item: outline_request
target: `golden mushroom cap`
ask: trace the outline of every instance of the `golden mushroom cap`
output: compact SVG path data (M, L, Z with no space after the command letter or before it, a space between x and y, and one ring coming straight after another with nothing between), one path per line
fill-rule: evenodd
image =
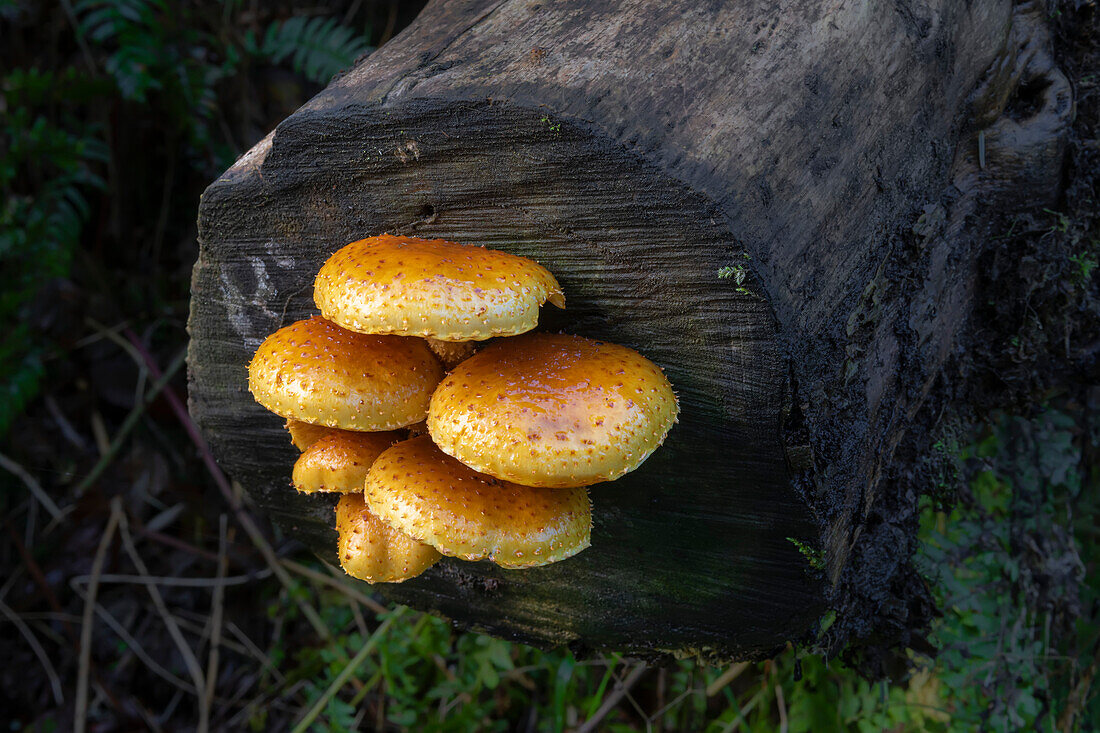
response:
M295 462L292 473L292 485L303 493L325 492L348 493L362 493L369 467L379 455L404 436L395 432L356 432L326 429L330 431L311 444Z
M540 305L548 300L559 307L564 307L564 296L553 274L530 259L500 251L439 240L429 240L385 234L349 244L332 255L321 268L315 280L314 299L322 315L345 328L359 332L436 338L445 341L469 341L522 333L536 326Z
M292 444L300 451L306 451L315 441L339 429L308 423L293 419L287 419L285 426L290 435Z
M438 561L442 556L437 550L404 534L383 522L369 510L361 493L343 495L336 506L336 522L338 534L338 553L341 566L351 576L371 583L386 582L400 582L419 575Z
M365 496L371 511L388 524L437 548L442 554L468 560L488 559L506 568L527 568L552 563L572 556L590 545L591 509L585 488L551 490L522 486L480 474L441 452L426 435L395 444L376 459L368 475Z
M256 400L266 408L281 416L309 423L356 431L392 430L424 419L431 393L443 375L443 369L424 341L393 336L367 335L348 331L320 317L314 317L287 326L268 336L257 350L249 367L249 388Z
M572 487L613 480L638 467L662 442L676 419L678 407L673 389L659 367L627 347L570 335L530 334L493 343L457 366L439 385L432 397L427 423L432 438L443 451L478 471L527 486Z

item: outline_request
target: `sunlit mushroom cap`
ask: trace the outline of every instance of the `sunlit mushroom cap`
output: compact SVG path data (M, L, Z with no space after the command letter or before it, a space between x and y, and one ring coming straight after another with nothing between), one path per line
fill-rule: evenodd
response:
M506 568L524 568L552 563L570 557L590 545L591 509L585 488L553 490L522 486L480 474L439 451L427 435L399 443L382 453L372 466L367 479L365 495L371 511L388 524L437 548L442 554L468 560L489 559Z
M323 316L346 328L363 333L395 334L436 338L445 341L469 341L522 333L536 326L540 305L548 300L559 307L564 307L563 291L551 273L530 259L498 251L440 240L428 240L399 236L383 235L351 243L334 253L321 268L315 280L314 299Z
M441 558L441 554L431 546L409 537L383 522L370 512L361 493L341 496L336 509L336 522L338 534L338 552L341 565L350 576L372 583L385 582L401 582L421 574Z
M300 451L304 451L321 438L339 429L308 423L293 419L287 419L285 426L290 435L292 444Z
M456 367L440 384L432 398L427 424L433 440L445 452L478 471L527 486L556 487L582 486L615 479L637 467L661 444L676 419L678 407L674 391L659 367L629 348L570 335L530 334L493 343Z
M329 432L311 444L295 462L292 474L292 484L298 490L305 493L321 492L362 493L370 466L380 453L405 436L395 432L353 432L326 428Z
M353 333L316 316L283 328L268 336L258 349L249 367L249 387L257 402L280 416L331 427L361 431L392 430L424 419L431 393L443 375L442 367L423 340Z

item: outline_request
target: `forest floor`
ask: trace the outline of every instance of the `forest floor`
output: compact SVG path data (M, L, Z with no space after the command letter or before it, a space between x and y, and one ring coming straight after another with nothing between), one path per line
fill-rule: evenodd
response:
M1059 62L1075 88L1077 115L1067 161L1065 194L1057 206L1008 216L983 254L983 299L970 328L978 349L954 366L967 391L953 396L958 409L941 420L922 517L920 562L942 612L928 633L939 655L912 654L908 678L869 682L812 647L789 649L772 660L715 669L687 661L656 667L614 655L579 660L566 650L543 651L458 630L444 620L392 606L313 558L267 523L218 469L186 413L184 356L197 194L227 163L314 92L335 68L388 39L416 13L408 4L330 0L253 6L131 1L127 3L76 2L74 15L28 3L0 3L5 42L0 58L0 181L4 194L0 259L13 284L0 300L0 314L19 321L0 347L0 503L0 660L0 706L12 729L50 730L209 729L544 730L1087 730L1100 723L1100 537L1093 518L1100 507L1100 26L1095 2L1061 2L1052 16ZM19 259L19 246L46 259Z

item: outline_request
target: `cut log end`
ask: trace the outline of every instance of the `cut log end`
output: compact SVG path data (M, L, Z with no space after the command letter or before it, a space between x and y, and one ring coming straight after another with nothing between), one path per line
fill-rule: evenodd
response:
M970 311L975 243L990 215L976 202L1012 204L1019 183L1053 186L1073 102L1048 65L1034 9L1020 9L1015 25L1009 0L837 6L588 3L585 17L558 3L432 2L419 21L288 119L205 192L199 214L200 255L194 271L189 358L192 412L225 468L277 522L328 560L334 560L333 501L295 493L288 483L294 456L278 419L255 404L247 392L247 362L266 334L313 313L312 279L328 255L351 241L386 232L483 245L534 258L554 273L566 293L568 309L543 308L540 328L627 344L663 368L680 397L680 420L661 449L633 474L593 488L593 546L565 562L521 572L445 559L420 577L386 590L392 598L498 635L543 644L725 660L761 657L810 632L827 603L839 610L836 643L882 630L895 641L928 618L919 580L908 559L917 491L900 477L915 454L913 420L935 400L933 384ZM1046 79L1040 113L1018 121L1005 108L1021 80Z
M281 126L264 161L242 160L249 172L227 176L204 196L201 219L204 253L194 273L191 368L193 410L228 470L246 480L259 504L329 560L336 549L327 500L294 495L286 481L293 459L279 421L254 404L243 385L250 353L267 333L312 313L312 275L333 250L355 239L387 231L488 246L534 258L555 273L568 297L568 309L543 308L541 328L627 344L664 368L679 396L681 417L666 442L636 473L592 488L595 522L592 547L569 561L529 571L504 571L485 563L460 566L453 561L387 592L394 598L493 632L544 643L569 641L597 647L677 653L706 648L723 657L766 654L783 638L800 634L820 611L821 592L789 536L816 543L816 529L808 509L789 484L780 424L788 380L775 340L773 316L752 275L752 264L700 198L593 132L568 123L548 123L544 112L486 104L435 104L343 114L338 120L314 114Z

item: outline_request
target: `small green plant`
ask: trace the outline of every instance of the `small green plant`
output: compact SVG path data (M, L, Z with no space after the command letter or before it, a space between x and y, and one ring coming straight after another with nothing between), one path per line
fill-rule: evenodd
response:
M816 571L824 570L825 566L825 554L823 549L814 548L811 545L796 538L788 537L787 540L793 544L799 552L807 561L812 569Z
M540 121L545 124L546 124L550 131L554 133L560 133L562 125L560 121L554 121L548 116L544 115Z
M935 505L942 507L955 501L955 490L958 485L962 470L962 449L959 443L957 427L953 426L944 427L941 435L934 443L928 461L932 482L929 493Z
M1054 222L1050 228L1050 232L1064 233L1069 231L1071 224L1071 220L1063 213L1046 208L1043 208L1044 212L1054 217Z
M1073 606L1080 563L1074 541L1058 529L1067 523L1067 503L1080 493L1082 449L1074 419L1063 413L1051 409L1031 419L1001 416L958 452L961 464L969 466L967 479L954 506L936 508L929 496L922 513L920 559L945 616L934 626L933 639L942 651L929 670L940 687L933 703L950 711L950 729L1018 730L1051 729L1064 700L1068 675L1075 664L1052 638L1052 617ZM1044 577L1051 567L1060 567L1067 574L1055 583ZM1048 559L1020 552L1022 546L1038 550L1040 541Z
M1082 252L1069 257L1069 261L1073 265L1071 278L1075 286L1082 288L1088 285L1091 281L1093 273L1100 264L1100 261L1094 252Z
M720 267L717 271L717 275L719 279L733 279L736 286L736 292L745 295L751 295L751 293L744 285L749 275L749 270L745 264L740 263L735 265ZM750 260L752 256L747 253L742 253L742 257L746 260Z
M725 279L734 278L737 284L743 283L747 275L746 269L740 265L735 266L724 266L718 269L717 274L720 279Z

